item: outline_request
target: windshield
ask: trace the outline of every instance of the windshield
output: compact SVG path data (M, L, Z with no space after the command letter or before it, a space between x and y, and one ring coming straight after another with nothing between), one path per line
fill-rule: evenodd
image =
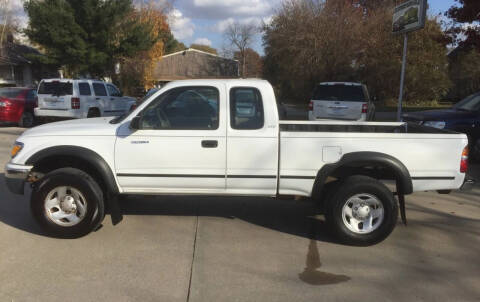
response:
M472 95L466 98L455 105L452 107L458 110L471 111L479 111L480 109L480 93L478 94Z
M71 82L66 82L54 81L52 82L42 82L39 87L38 92L38 94L46 94L58 96L68 95L72 95L73 90L73 86Z
M16 88L1 88L0 91L0 97L7 98L15 98L19 97L19 96L22 91L22 89Z
M366 99L363 90L362 86L337 85L318 85L313 94L313 100L339 101L364 102L366 102Z

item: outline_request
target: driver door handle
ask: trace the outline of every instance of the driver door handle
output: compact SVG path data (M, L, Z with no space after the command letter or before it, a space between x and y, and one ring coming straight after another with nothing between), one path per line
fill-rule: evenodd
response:
M203 148L217 148L218 146L218 141L216 140L205 140L201 142Z

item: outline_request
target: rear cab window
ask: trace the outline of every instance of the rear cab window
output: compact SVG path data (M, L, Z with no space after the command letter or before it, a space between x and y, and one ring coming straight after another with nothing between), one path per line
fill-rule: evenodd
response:
M38 89L38 94L46 95L59 96L72 95L73 93L73 86L72 82L52 81L50 82L41 82Z
M323 84L317 86L313 94L312 100L319 101L335 101L358 102L368 102L367 98L365 94L363 86L357 85L348 85L342 84L324 85Z
M264 127L264 114L263 103L260 91L256 88L250 87L240 87L230 89L230 123L232 129L243 130L256 130Z

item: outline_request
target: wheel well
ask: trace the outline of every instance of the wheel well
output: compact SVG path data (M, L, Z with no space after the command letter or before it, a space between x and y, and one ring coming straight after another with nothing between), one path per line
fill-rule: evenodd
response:
M88 161L84 159L78 157L65 155L56 155L54 156L46 157L36 162L32 171L35 174L39 176L35 181L39 180L44 175L52 171L62 168L75 168L80 170L86 173L92 177L98 184L102 190L105 195L107 187L103 178L101 174L95 166Z
M404 175L403 172L387 164L380 162L357 162L337 166L337 165L328 166L320 171L319 172L316 178L312 194L312 198L319 201L320 204L323 208L324 198L329 196L329 191L336 187L333 183L338 183L346 179L351 176L361 175L370 177L377 180L395 180L395 191L404 194L408 194L412 193L411 180L409 175Z
M100 109L96 107L91 107L91 109L90 107L88 111L91 112L92 111L93 112L94 111L100 113Z

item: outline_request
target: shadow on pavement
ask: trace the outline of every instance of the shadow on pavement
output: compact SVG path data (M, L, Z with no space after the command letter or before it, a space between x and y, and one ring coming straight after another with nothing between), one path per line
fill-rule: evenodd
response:
M323 220L318 220L317 209L313 203L305 200L300 201L258 197L249 197L189 196L129 196L120 199L120 206L124 215L156 215L179 216L220 217L227 219L239 219L259 226L305 238L329 242L333 242Z
M25 195L16 195L9 192L5 184L4 174L0 172L0 221L12 227L31 233L44 236L47 236L36 223L31 215L29 198L31 189L25 186Z
M125 196L120 201L120 206L124 215L190 216L221 217L228 219L239 219L266 228L310 239L332 242L327 233L326 226L322 220L317 219L317 210L313 203L308 201L282 200L278 199L257 197L247 198L243 197L173 196ZM29 198L31 192L29 187L25 185L25 196L11 194L6 187L3 173L0 173L0 221L15 228L31 233L43 236L47 235L38 227L31 214ZM109 224L109 216L103 222Z

